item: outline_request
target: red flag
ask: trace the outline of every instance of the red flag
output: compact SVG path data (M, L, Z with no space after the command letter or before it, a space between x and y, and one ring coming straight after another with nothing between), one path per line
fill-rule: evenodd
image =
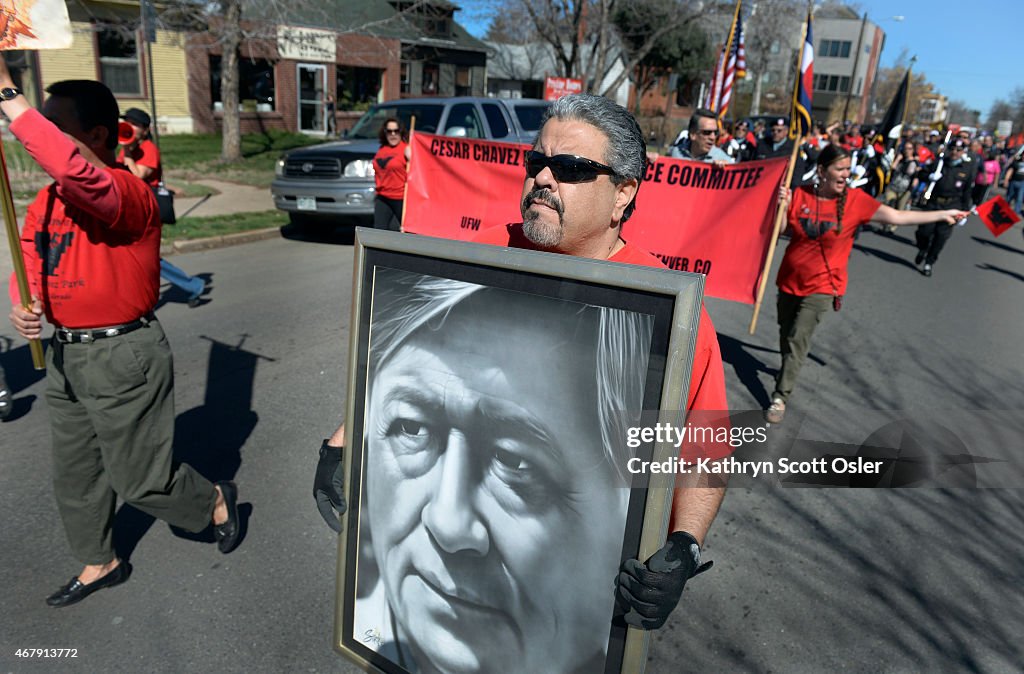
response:
M786 166L785 159L749 162L720 169L706 163L663 158L649 166L638 199L636 212L624 226L624 237L660 258L669 268L707 275L706 295L752 304L772 230L775 203ZM529 146L415 133L405 207L404 229L409 232L462 240L472 239L480 229L521 221L519 200L524 182L523 153Z
M1002 196L997 196L978 206L976 210L978 215L994 236L998 237L1022 219Z

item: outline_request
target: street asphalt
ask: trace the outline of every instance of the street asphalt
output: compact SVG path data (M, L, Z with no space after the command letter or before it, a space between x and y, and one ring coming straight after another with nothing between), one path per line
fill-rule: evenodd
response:
M849 289L843 311L824 317L782 430L816 441L835 431L844 442L861 442L879 427L880 409L955 428L970 454L1003 461L976 467L978 482L1005 488L833 489L784 487L770 482L747 482L731 489L704 548L716 567L690 582L678 610L651 638L647 672L1020 672L1023 661L1024 533L1020 473L1024 410L1023 312L1024 246L1019 225L996 240L975 218L955 232L930 279L913 268L912 227L890 236L863 232L851 257ZM27 350L6 321L0 326L1 360L15 395L15 417L0 426L0 489L3 608L0 612L0 672L355 672L355 668L331 648L337 539L321 521L310 494L317 447L340 421L344 400L353 249L344 233L310 239L285 231L286 237L174 256L174 262L192 274L211 274L209 302L190 310L181 295L166 288L157 312L176 353L178 453L209 475L238 481L247 521L247 534L238 551L223 557L210 542L190 540L126 507L118 513L118 547L135 568L130 581L63 610L49 609L43 599L80 569L67 550L50 483L48 416L42 374L32 371ZM720 335L731 409L758 410L765 404L779 360L772 289L755 335L747 335L750 306L710 299L706 302ZM18 648L77 648L77 659L17 658Z

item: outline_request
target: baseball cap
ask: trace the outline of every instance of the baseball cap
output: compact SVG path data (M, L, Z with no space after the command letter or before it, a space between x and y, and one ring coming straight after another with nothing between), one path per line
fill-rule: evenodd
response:
M789 123L788 119L784 117L779 117L772 122L773 126L787 126L788 128Z
M128 108L121 117L125 120L140 127L149 127L151 124L151 118L149 114L144 111L137 108Z
M968 145L966 142L960 139L958 139L950 144L950 147L956 149L965 149Z
M940 135L938 130L937 130L934 129L929 132L929 135L937 136Z

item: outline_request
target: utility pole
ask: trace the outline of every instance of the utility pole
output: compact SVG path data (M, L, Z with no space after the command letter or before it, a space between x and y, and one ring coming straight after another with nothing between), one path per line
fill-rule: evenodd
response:
M141 30L145 43L152 119L150 130L154 142L159 150L159 133L158 129L153 64L151 44L156 41L156 22L155 9L150 0L142 0L140 4Z
M857 49L854 62L853 70L843 109L843 122L849 121L848 113L851 97L854 88L857 83L857 72L863 44L863 38L868 16L866 10L863 15L862 23L859 34L857 44Z

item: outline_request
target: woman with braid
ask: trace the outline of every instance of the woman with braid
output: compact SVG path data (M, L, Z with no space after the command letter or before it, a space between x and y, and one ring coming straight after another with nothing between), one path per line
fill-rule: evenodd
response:
M772 424L781 423L799 372L809 350L811 334L826 312L840 309L847 282L847 267L857 228L871 221L896 226L918 225L939 221L950 225L967 216L966 212L955 210L931 211L900 211L881 204L862 190L848 187L851 163L850 154L839 145L831 143L819 154L814 182L791 191L782 187L783 206L788 202L788 228L791 238L781 264L777 279L779 290L777 304L782 361L769 407L765 411L765 419Z

